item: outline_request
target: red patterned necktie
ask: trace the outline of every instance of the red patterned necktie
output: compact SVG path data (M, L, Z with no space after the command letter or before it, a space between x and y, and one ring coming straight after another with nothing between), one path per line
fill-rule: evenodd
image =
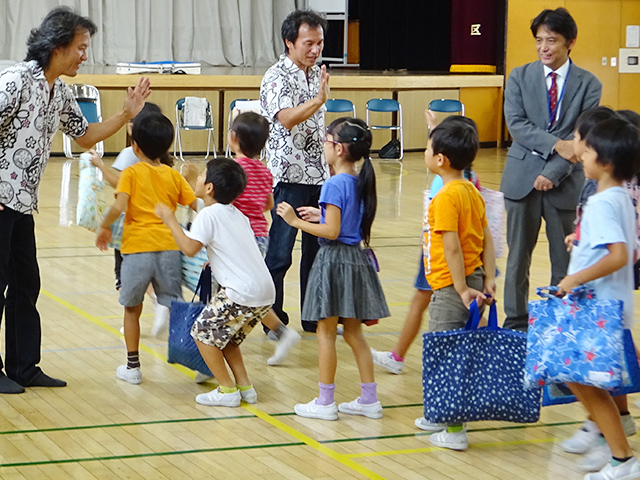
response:
M549 90L549 100L550 104L549 108L550 112L550 125L553 125L556 119L557 106L558 100L558 96L556 78L557 74L555 72L551 72L549 75L551 78L551 86Z

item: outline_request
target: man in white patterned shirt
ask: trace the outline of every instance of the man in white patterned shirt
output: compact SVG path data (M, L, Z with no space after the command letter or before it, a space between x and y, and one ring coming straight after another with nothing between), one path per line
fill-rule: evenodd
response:
M323 141L325 133L324 106L329 94L329 76L324 66L319 67L315 64L322 52L327 21L314 11L293 11L284 21L281 31L286 53L267 71L262 80L260 96L261 113L272 123L267 146L267 164L274 178L274 198L275 206L284 201L296 208L303 206L317 206L321 186L329 176L329 170L324 157ZM276 300L273 308L282 322L288 324L288 316L283 310L283 285L285 275L292 263L292 253L297 231L272 212L272 223L269 234L270 241L265 261L273 278L276 289ZM301 306L304 301L308 276L318 248L317 238L303 231L300 273ZM304 331L315 331L315 322L302 322Z
M0 393L23 393L25 387L37 386L52 387L66 386L66 382L48 376L37 365L40 361L41 337L40 319L36 306L40 285L39 267L37 263L33 213L38 207L38 187L50 154L52 139L58 128L75 139L81 147L89 148L116 132L141 110L150 92L148 78L140 79L136 87L129 90L121 111L103 122L88 124L69 88L58 76L75 76L81 63L86 60L91 37L98 29L92 21L75 13L67 7L58 7L47 14L39 28L32 30L27 43L28 49L25 61L0 72L0 318L4 309L6 337L5 364L0 358Z

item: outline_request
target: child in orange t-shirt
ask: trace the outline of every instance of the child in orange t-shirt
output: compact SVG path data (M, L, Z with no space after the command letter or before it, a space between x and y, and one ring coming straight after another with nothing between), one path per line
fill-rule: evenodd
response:
M427 247L424 262L427 281L434 290L429 308L429 332L445 331L463 328L469 315L468 307L475 299L481 309L492 301L496 289L494 248L486 217L484 200L475 186L464 178L463 171L473 163L479 144L476 123L466 117L450 116L431 131L425 155L425 163L430 170L442 177L443 186L433 198L429 206L425 228L424 241ZM437 431L429 438L434 445L455 450L465 450L468 446L467 435L463 425L431 424L421 417L415 422L421 429Z
M127 349L127 364L119 366L116 372L117 378L138 385L142 380L139 357L140 317L142 310L144 295L149 283L153 285L158 303L170 307L172 300L182 299L181 286L181 261L180 252L171 232L155 214L155 204L162 203L175 210L177 204L186 205L196 208L196 198L192 189L179 172L161 163L160 159L167 151L173 139L173 126L170 120L160 113L150 113L134 124L132 132L133 150L140 162L125 169L120 176L116 189L116 202L104 219L97 235L96 244L102 251L106 250L111 237L110 225L122 212L126 212L121 249L123 256L121 276L120 303L125 307L124 318L125 341Z

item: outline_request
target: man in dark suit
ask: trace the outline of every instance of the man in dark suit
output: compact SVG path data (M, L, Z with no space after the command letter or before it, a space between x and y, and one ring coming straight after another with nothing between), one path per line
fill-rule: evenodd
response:
M526 330L528 317L529 275L532 253L537 241L542 219L544 218L551 262L551 284L555 285L565 276L569 258L564 241L565 236L572 233L575 209L584 180L582 164L576 162L572 142L576 120L583 111L598 105L601 95L602 85L594 75L572 63L568 55L576 43L577 25L566 9L542 11L532 22L531 30L535 39L539 60L516 68L511 72L506 86L504 110L507 124L513 140L502 176L501 190L504 194L507 213L507 239L509 250L506 269L504 299L506 317L505 328Z

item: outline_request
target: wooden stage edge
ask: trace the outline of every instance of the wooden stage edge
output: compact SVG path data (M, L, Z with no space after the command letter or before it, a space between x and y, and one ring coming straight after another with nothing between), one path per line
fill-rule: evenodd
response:
M150 76L152 87L160 88L191 89L246 89L259 88L266 68L220 67L203 68L203 73L199 75L169 74L147 74L121 75L115 74L115 67L84 67L76 77L61 77L67 84L78 83L88 83L100 88L123 88L135 85L140 75ZM330 69L331 78L330 83L332 89L445 89L483 87L493 87L502 88L504 81L504 75L472 74L431 74L416 72L385 72L357 71Z
M504 76L485 74L428 74L424 72L381 72L335 69L330 69L330 98L344 98L352 101L360 118L365 118L366 102L373 98L394 98L402 104L404 131L404 144L406 150L424 149L427 140L424 112L431 100L444 98L460 100L465 106L465 114L476 121L481 142L498 143L502 138L502 101ZM214 143L217 151L223 151L226 145L228 114L231 102L236 99L258 99L260 84L267 67L206 67L201 75L169 74L148 74L153 92L149 100L159 105L169 118L175 118L175 104L178 99L187 96L206 97L211 104L215 133ZM76 77L61 77L68 84L92 84L100 90L103 118L107 118L121 109L124 90L135 85L140 75L115 75L115 67L82 67ZM198 152L206 149L206 137L195 132L185 136L182 149L186 152ZM115 137L105 140L105 152L119 152L125 145L125 132L119 132ZM379 149L389 140L388 131L374 135L373 150ZM390 121L388 114L373 113L369 121L378 125L388 125ZM60 140L54 140L53 152L62 152ZM336 114L329 114L326 120L331 121Z

